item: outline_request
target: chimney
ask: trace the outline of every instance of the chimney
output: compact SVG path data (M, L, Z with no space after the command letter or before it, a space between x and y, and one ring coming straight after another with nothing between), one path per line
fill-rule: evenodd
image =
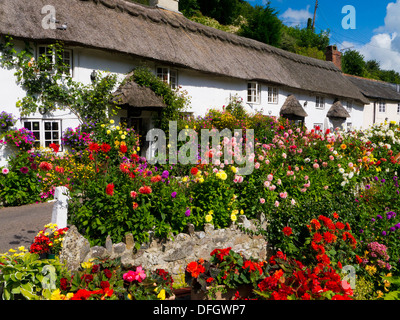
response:
M179 12L179 0L150 0L149 3L150 6L155 6L164 9L172 11Z
M326 61L330 61L334 63L336 67L338 67L341 71L341 52L337 50L337 46L335 45L331 45L326 48Z

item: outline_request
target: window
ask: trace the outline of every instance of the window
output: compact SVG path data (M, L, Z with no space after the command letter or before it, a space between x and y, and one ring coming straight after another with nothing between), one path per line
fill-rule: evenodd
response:
M324 109L325 106L324 97L318 96L316 96L316 108L319 109Z
M397 115L400 115L400 103L398 103L397 110Z
M386 113L386 103L384 101L380 101L379 103L378 101L378 112L381 113Z
M350 130L352 129L352 124L353 123L349 122L347 124L347 129Z
M65 48L61 54L61 59L63 64L67 66L68 70L66 73L72 75L72 50L66 49ZM54 65L56 61L54 60L56 59L55 55L50 47L42 45L43 46L38 46L38 56L40 56L44 55L49 58L52 64Z
M41 146L48 147L52 143L56 144L61 145L61 124L60 120L32 120L26 119L28 120L23 120L23 126L27 129L33 132L35 138L35 142L34 146L37 147Z
M247 102L250 103L260 103L260 84L259 86L258 82L248 82L247 97Z
M176 89L178 85L178 77L177 70L174 70L167 67L157 67L157 77L161 80L168 84L169 84L172 89Z
M278 103L278 91L277 87L268 87L268 103Z

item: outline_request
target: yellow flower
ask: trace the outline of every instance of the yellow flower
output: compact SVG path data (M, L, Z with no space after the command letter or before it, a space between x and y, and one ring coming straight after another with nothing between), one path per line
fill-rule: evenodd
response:
M105 126L105 124L101 124L101 127L104 128Z
M127 137L125 135L121 135L121 139L123 140Z
M325 146L329 149L332 147L330 146L332 145L328 144Z
M232 214L235 215L236 215L240 212L236 209L234 210L232 210Z
M116 126L116 130L120 130L120 127L118 126Z
M212 219L213 219L211 214L209 214L205 216L205 221L208 223L212 221Z
M19 249L17 250L22 251L27 251L24 246L21 246L17 248Z
M237 173L237 168L233 166L231 166L231 169L233 173Z
M226 180L227 178L227 173L226 175L225 171L221 170L216 173L217 178L221 179L222 180Z
M91 268L93 265L92 261L91 263L91 258L89 261L81 263L82 268L87 269Z
M137 151L140 151L140 147L137 147Z
M204 182L204 178L202 177L200 177L198 181L200 182L198 183L203 183Z
M188 125L185 125L185 128L188 129Z
M240 214L243 215L244 213L244 211L242 210L240 210Z
M9 249L9 252L14 253L17 251L13 249Z
M208 214L210 215L214 214L214 211L212 210L210 210Z
M117 140L113 143L117 146L119 146L120 142Z
M110 124L114 124L114 120L111 119L110 122Z
M170 148L171 148L171 144L168 144L167 147Z
M182 178L182 180L183 182L187 182L188 181L188 177L186 176Z
M57 290L54 290L51 294L50 300L64 300L65 298L65 297L62 293L61 295L60 289L55 289Z
M107 130L106 134L107 132L107 134L111 134L111 130Z
M161 300L165 300L166 296L165 288L164 290L163 288L157 296L157 298L159 298Z
M237 219L237 216L236 215L232 213L231 215L231 219L234 223Z
M379 290L376 292L378 294L377 299L381 298L383 296L383 292Z

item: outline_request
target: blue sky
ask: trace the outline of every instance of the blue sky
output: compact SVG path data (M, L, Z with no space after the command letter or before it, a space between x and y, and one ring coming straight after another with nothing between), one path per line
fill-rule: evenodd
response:
M393 69L400 72L400 0L385 1L383 0L330 0L319 0L316 18L316 31L325 30L330 29L331 44L336 44L341 51L348 48L354 49L360 51L364 56L366 60L375 59L380 62L382 69ZM307 18L313 16L314 12L315 0L271 0L270 5L278 11L280 19L287 25L299 25L302 27L306 26ZM342 13L342 8L347 5L352 5L355 9L355 15L356 21L355 29L344 29L342 25L342 20L346 17L347 13ZM254 5L263 5L266 0L245 0Z

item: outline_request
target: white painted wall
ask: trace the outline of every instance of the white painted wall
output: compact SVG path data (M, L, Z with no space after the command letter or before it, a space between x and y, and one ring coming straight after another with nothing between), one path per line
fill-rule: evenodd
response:
M374 107L375 109L375 123L384 123L386 118L388 122L393 121L400 124L400 115L397 111L399 102L386 100L386 108L385 112L379 112L379 103L372 101L367 105L365 105L363 117L364 128L373 125L374 121Z
M323 123L324 129L333 127L331 123L327 120L326 115L333 102L334 97L325 97L325 108L321 110L315 107L316 96L302 91L279 87L278 103L268 103L268 84L261 83L261 100L259 104L247 104L247 81L243 80L213 75L185 69L178 69L178 84L186 91L191 98L191 105L188 111L198 115L205 115L207 111L212 108L222 109L222 105L228 105L230 97L237 96L242 97L247 111L252 112L261 112L266 115L279 116L279 112L289 94L294 94L302 105L307 102L304 108L308 115L305 120L305 125L311 129L316 123ZM145 65L155 72L157 67L162 65L151 61L99 50L76 47L70 47L73 51L73 79L84 84L90 84L90 76L93 70L117 74L119 80L123 80L126 74L136 66ZM0 111L5 110L19 118L20 114L15 103L25 95L24 90L16 83L15 70L9 70L2 68L0 72ZM61 110L50 114L42 115L38 113L31 115L29 119L55 119L60 120L62 130L71 127L75 128L80 123L75 115L66 110ZM366 125L366 119L370 116L363 114L363 105L353 105L350 118L345 123L352 123L353 128L359 128ZM123 110L114 118L117 122L121 116L127 116ZM16 42L16 49L21 50L25 45L21 42ZM393 118L392 106L387 105L387 110ZM18 120L16 127L22 127L22 122ZM400 115L396 115L396 119L400 121Z

